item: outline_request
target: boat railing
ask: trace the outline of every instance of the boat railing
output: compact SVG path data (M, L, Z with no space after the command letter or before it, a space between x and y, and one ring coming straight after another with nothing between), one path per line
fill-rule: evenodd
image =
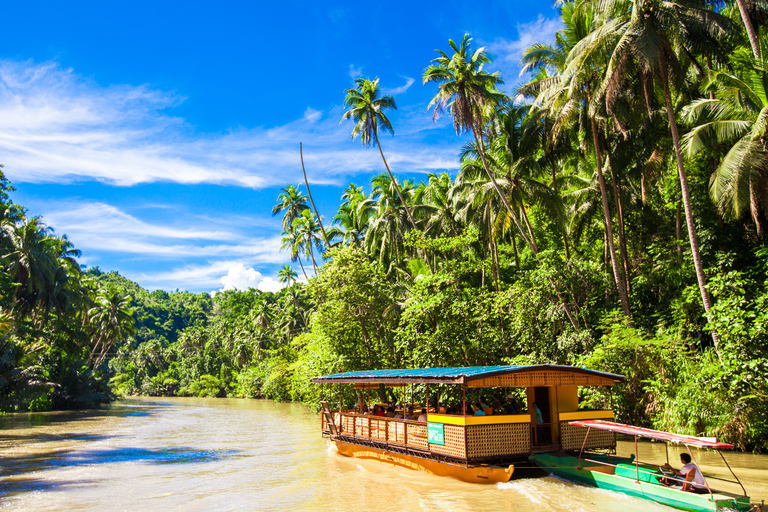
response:
M399 445L422 450L428 450L427 422L369 415L347 412L332 411L333 416L337 422L337 428L341 436L349 436L390 444ZM323 425L324 432L328 431L325 421Z

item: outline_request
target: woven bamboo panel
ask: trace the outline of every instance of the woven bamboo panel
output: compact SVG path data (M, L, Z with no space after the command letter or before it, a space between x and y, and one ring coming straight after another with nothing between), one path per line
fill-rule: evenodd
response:
M369 437L370 435L368 424L369 417L355 417L355 426L354 435L361 437Z
M406 423L407 433L407 445L419 448L425 449L429 448L427 433L427 424L418 424Z
M345 415L343 415L342 418L341 432L350 434L354 434L354 417Z
M387 439L387 420L371 419L370 422L370 435L371 439L375 439L383 441Z
M519 424L496 424L467 426L467 459L494 457L525 454L531 452L530 424L526 423Z
M488 377L468 382L467 387L474 388L497 387L518 387L541 386L563 386L567 385L588 386L609 386L615 383L613 379L597 376L575 373L548 371L535 371Z
M571 425L564 420L560 425L561 449L569 451L581 450L588 428ZM616 440L615 433L608 431L595 429L591 429L588 436L586 445L583 445L585 449L607 449L616 447Z
M400 421L388 421L388 442L392 443L405 444L405 424Z
M444 424L444 435L445 445L430 444L429 448L431 452L443 455L454 457L460 459L466 459L466 450L464 434L464 426Z

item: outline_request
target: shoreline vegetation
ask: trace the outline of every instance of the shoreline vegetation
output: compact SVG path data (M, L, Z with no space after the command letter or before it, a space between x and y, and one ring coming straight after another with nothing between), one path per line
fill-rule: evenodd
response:
M74 246L9 199L10 183L0 174L0 210L2 214L0 299L0 410L13 411L90 407L114 400L117 395L261 397L317 404L322 392L331 401L353 404L358 398L348 386L323 390L309 381L314 376L355 370L418 367L548 363L582 366L628 376L613 393L617 421L679 433L717 437L743 450L768 451L768 246L764 232L768 209L768 36L763 29L768 13L765 2L724 2L713 12L705 2L618 1L563 3L560 9L563 26L552 45L534 44L522 55L527 79L509 97L500 91L503 76L485 71L491 57L468 37L449 43L424 70L423 84L434 88L433 115L451 115L457 133L471 134L466 144L455 143L461 167L456 176L435 173L420 183L395 177L379 137L396 131L386 114L397 108L394 98L381 95L378 79L359 79L346 92L344 121L383 166L368 188L350 183L331 222L320 219L296 184L284 187L272 212L283 217L284 247L308 283L303 284L290 264L279 270L284 287L280 292L226 291L214 295L146 290L114 272L80 268ZM580 398L597 409L610 398L598 390ZM399 400L393 390L381 388L381 401ZM414 389L416 401L423 400L423 389Z

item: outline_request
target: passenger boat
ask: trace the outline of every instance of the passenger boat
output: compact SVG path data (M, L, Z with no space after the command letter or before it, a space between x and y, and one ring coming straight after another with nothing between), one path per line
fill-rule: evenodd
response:
M756 505L752 505L744 487L729 466L720 450L734 448L729 444L718 442L714 439L674 434L601 420L571 421L570 427L588 429L578 456L561 453L546 453L533 455L534 462L543 469L561 478L599 488L611 490L646 499L684 510L708 512L722 510L746 511L759 509ZM663 479L675 478L664 474L665 467L640 461L637 450L637 441L639 437L665 442L667 449L667 464L669 464L668 443L674 443L686 446L689 454L698 471L701 471L690 447L704 448L718 451L735 480L728 480L704 475L706 491L699 494L692 492L690 479L683 480L678 477L680 487L662 485ZM618 433L633 436L635 441L635 454L629 458L585 453L593 445L590 440L592 432ZM743 494L728 492L710 486L709 480L730 483L741 488Z
M573 420L613 419L613 410L579 410L578 393L579 386L604 386L608 388L625 380L623 376L582 368L554 365L527 365L383 370L349 372L313 378L316 384L351 385L363 395L382 387L411 388L424 386L428 421L417 421L362 414L366 399L357 412L344 410L343 404L333 409L326 400L321 401L321 429L342 455L379 460L387 463L471 482L485 483L506 482L511 478L516 464L527 463L532 454L564 451L576 451L585 446L591 449L615 450L616 438L613 432L605 431L587 436L588 429L570 424ZM525 388L523 409L516 414L497 414L489 410L482 416L447 413L440 403L440 391L445 396L446 386L460 386L461 395L455 387L452 395L461 397L461 411L467 411L468 395L476 395L484 388L503 389L505 395L517 388ZM429 404L429 386L437 389L437 403ZM539 406L541 421L532 412L534 402Z

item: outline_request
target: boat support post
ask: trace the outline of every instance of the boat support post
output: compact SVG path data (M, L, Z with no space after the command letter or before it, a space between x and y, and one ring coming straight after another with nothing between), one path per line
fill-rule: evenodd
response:
M577 468L579 471L581 468L581 459L586 445L587 439L591 430L591 426L590 428L589 426L586 434L580 451Z
M639 484L639 456L638 447L637 436L634 436L635 454L636 476L636 480Z
M693 461L696 466L697 471L701 472L700 466L698 464L691 450L689 445L685 445L687 450ZM704 479L706 487L710 494L710 501L714 502L714 497L711 489L708 483L706 478L704 476L702 472L701 474L703 479ZM745 494L746 496L746 491Z
M719 455L720 454L723 461L742 489L745 497L747 494L745 489L739 478L734 473L724 457L724 456L720 450L718 450Z

